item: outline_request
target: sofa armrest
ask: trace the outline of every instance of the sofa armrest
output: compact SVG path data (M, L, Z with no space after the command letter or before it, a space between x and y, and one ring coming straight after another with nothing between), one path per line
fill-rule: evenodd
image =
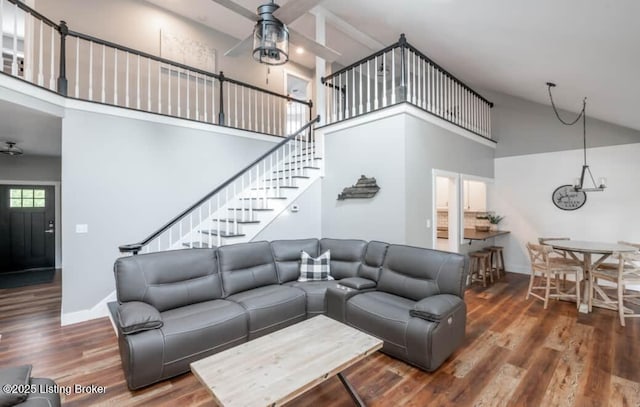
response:
M154 307L146 303L137 301L133 301L120 304L117 310L117 321L121 331L126 335L159 328L163 326L163 322L159 311Z
M369 288L360 290L341 285L336 286L338 287L332 287L328 288L326 293L327 307L327 316L341 322L346 322L346 304L349 299L356 295L375 290L373 288ZM343 283L341 279L340 284Z
M437 323L447 318L459 309L459 308L464 307L464 302L460 297L449 294L440 294L425 298L417 302L412 310L410 310L410 316Z
M367 289L376 287L376 282L372 280L360 277L350 277L340 280L339 281L339 285L346 286L346 287L358 290Z

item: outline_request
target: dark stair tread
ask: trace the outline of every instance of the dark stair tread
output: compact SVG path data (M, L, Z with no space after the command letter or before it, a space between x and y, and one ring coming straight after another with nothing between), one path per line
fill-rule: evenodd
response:
M226 231L219 231L214 229L212 230L201 230L199 231L200 233L209 235L216 236L220 235L220 237L228 238L237 237L242 237L246 235L244 234L240 234L228 233L228 235Z
M242 224L258 224L261 222L257 220L244 220L244 221L240 219L226 218L228 219L212 219L212 222L218 222L218 221L222 222L226 222Z
M286 161L285 164L295 163L304 162L315 160L319 160L322 158L310 158L309 160L305 159L292 161Z
M276 188L285 189L298 189L300 188L296 186L280 185L280 186L264 188L262 187L254 187L250 189L255 190L273 189L278 189Z
M241 198L238 199L242 200L253 200L264 199L265 197L245 197ZM286 197L266 197L267 198L265 199L270 199L285 200L288 198Z
M208 243L198 242L194 242L192 243L183 243L183 246L189 248L193 247L194 248L209 248L216 247L215 245L209 246L209 244Z
M251 208L253 209L245 208L228 208L228 210L233 210L240 211L244 210L245 211L250 211L265 212L274 211L274 209L270 208Z
M320 170L320 167L308 166L303 166L298 169L309 169ZM296 171L296 169L294 168L288 168L290 169L286 169L274 171L275 172L283 172L292 171Z
M310 177L308 176L292 175L291 178L296 179L294 178L303 179L309 179ZM267 181L272 181L288 179L290 177L279 177L281 178L277 178L267 179Z

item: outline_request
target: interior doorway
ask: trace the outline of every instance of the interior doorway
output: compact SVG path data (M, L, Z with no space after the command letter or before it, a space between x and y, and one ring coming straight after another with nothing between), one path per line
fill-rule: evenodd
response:
M312 97L312 79L284 70L284 90L286 94L292 98L303 101L309 101ZM286 134L290 134L302 127L310 118L310 111L308 106L297 103L288 102L286 105Z
M56 218L56 203L54 186L48 185L0 185L0 273L37 269L51 269L55 268L56 252Z
M433 243L432 247L435 249L453 252L459 252L460 238L460 231L459 206L460 196L459 187L460 179L458 174L437 170L433 170L432 184L433 188Z

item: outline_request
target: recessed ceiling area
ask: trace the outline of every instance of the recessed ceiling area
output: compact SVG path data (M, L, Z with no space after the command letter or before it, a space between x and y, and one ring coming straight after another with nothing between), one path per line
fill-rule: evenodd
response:
M0 144L4 145L6 141L16 142L16 146L23 150L25 156L61 156L61 118L5 101L0 101Z
M640 130L640 115L636 114L640 101L640 82L637 78L637 68L640 64L637 40L640 36L640 24L636 24L640 11L640 3L636 0L603 1L599 0L542 0L531 2L504 0L430 0L395 2L375 0L325 0L320 5L368 36L386 45L396 42L401 32L405 33L408 41L446 69L473 87L498 92L549 105L545 82L552 81L558 84L554 97L559 108L579 112L583 96L589 99L589 116L630 128ZM157 5L240 39L252 34L253 22L227 10L210 0L147 0ZM327 45L343 55L337 62L345 66L375 51L334 28L329 23L327 27ZM314 16L307 14L290 25L310 38L315 38ZM292 53L292 60L309 67L313 66L314 58L309 52L301 54ZM244 7L254 10L265 0L233 0ZM281 5L294 0L279 0Z

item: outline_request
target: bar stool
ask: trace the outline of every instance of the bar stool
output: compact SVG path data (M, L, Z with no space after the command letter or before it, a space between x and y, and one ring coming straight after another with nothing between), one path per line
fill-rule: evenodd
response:
M486 248L490 253L490 262L489 264L492 271L495 270L496 274L496 278L504 277L506 275L505 264L503 255L503 251L504 247L500 246L491 246Z
M470 261L470 284L476 281L482 281L483 287L487 287L486 286L487 273L488 274L493 284L493 274L490 265L490 261L491 251L476 251L469 253Z

